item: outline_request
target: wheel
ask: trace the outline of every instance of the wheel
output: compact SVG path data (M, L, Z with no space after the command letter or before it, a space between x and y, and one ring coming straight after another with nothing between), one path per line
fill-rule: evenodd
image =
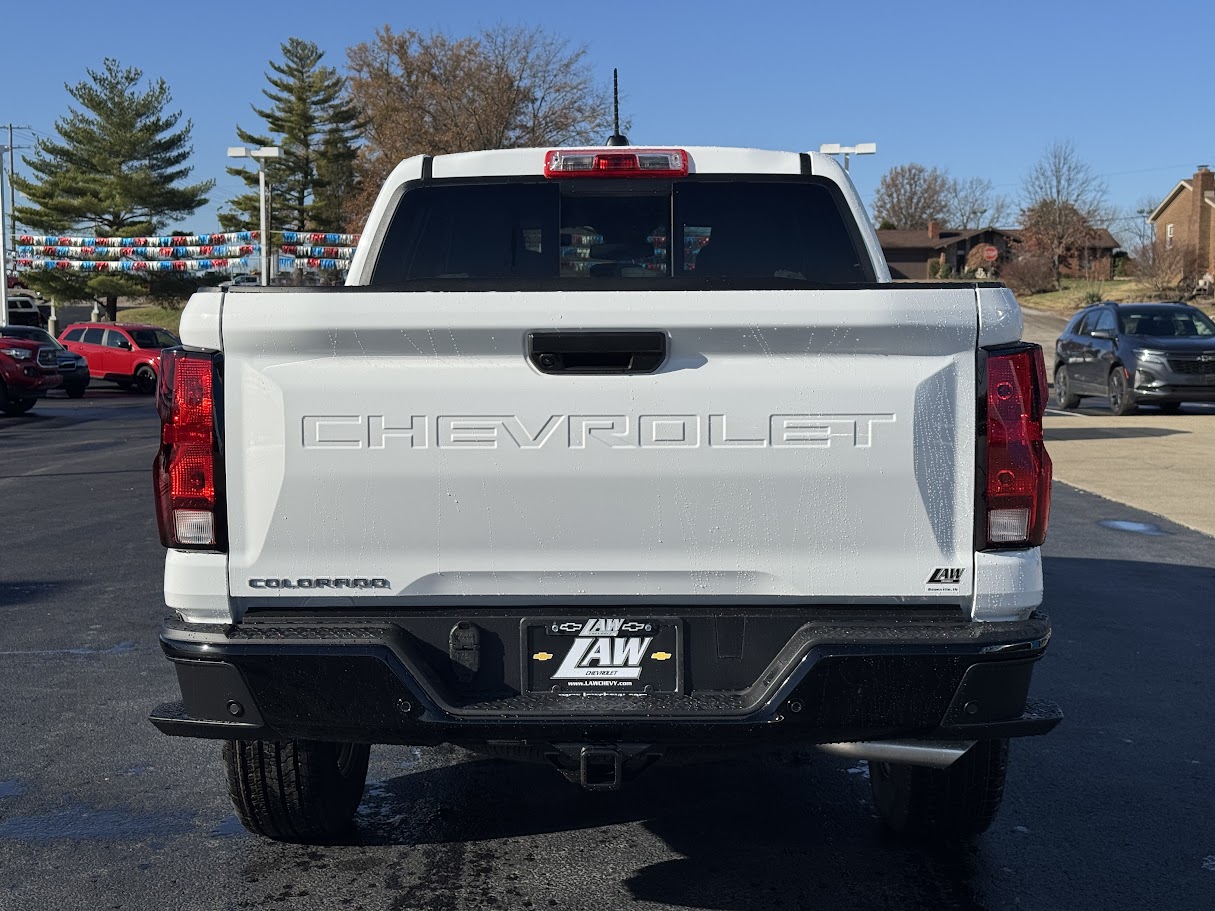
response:
M1065 367L1059 367L1055 373L1054 384L1056 397L1059 407L1066 409L1074 409L1079 406L1081 397L1071 392L1070 382Z
M1158 403L1158 407L1161 412L1165 414L1176 414L1180 412L1182 402L1167 401Z
M1008 739L977 741L969 751L947 768L938 769L887 763L870 763L870 780L875 806L883 826L894 834L946 841L966 839L985 832L994 819L1002 799L1008 763Z
M154 393L156 389L157 377L153 368L145 364L140 366L135 372L134 377L134 383L137 390L140 394L148 395Z
M82 384L76 384L64 387L67 397L75 399L82 398L85 394L86 386Z
M34 405L37 399L27 398L17 398L11 397L5 385L0 382L0 411L9 416L17 416L27 413Z
M1108 397L1110 410L1116 415L1123 416L1134 413L1137 409L1136 403L1128 388L1127 379L1122 366L1116 366L1109 375L1108 384Z
M37 400L33 399L18 399L14 400L10 399L5 401L0 408L6 415L13 416L23 415L32 409Z
M345 744L305 740L281 741L226 741L223 750L229 792L239 820L250 831L276 840L297 843L319 843L328 841L348 830L361 799L366 780L370 750L367 744Z

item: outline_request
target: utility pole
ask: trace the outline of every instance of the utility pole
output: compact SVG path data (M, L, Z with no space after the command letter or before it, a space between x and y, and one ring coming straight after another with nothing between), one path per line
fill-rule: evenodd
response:
M7 325L9 319L8 300L7 239L3 229L4 217L4 204L3 185L0 186L0 325ZM0 185L3 181L3 153L0 151Z
M9 194L10 236L16 237L15 195L13 180L15 173L15 150L13 132L15 129L22 130L28 130L32 128L28 125L16 125L11 122L5 125L8 131L9 171ZM23 146L19 148L29 148Z

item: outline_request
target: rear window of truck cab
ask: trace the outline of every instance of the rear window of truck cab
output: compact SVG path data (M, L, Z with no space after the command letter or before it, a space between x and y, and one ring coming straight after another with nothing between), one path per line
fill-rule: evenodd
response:
M567 290L594 288L597 284L652 289L673 283L726 287L772 279L815 284L849 284L874 281L873 272L857 231L834 184L813 178L786 179L763 177L717 179L706 177L675 180L552 181L528 178L505 181L450 180L413 186L402 195L379 250L370 285L381 286L414 282L437 288L464 280L537 283Z

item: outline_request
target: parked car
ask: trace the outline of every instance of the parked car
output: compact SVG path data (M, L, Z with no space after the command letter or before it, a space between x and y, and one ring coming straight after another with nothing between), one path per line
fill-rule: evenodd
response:
M235 286L256 286L260 284L258 276L247 273L234 275L231 279L220 283L219 287L223 289Z
M34 297L27 295L15 295L10 293L7 298L8 304L8 316L6 322L10 325L22 325L40 327L46 327L46 321Z
M83 356L65 348L46 330L31 326L0 326L0 337L27 339L53 348L59 353L58 366L63 381L62 386L70 398L81 398L90 382L91 377L87 361Z
M92 377L115 382L122 388L136 388L140 393L149 394L155 391L162 349L180 344L178 338L166 329L154 325L135 324L76 323L66 328L59 339L67 349L85 357Z
M55 349L30 340L14 338L1 338L0 343L0 412L12 416L23 414L29 411L40 397L62 382Z
M1111 410L1118 415L1132 414L1141 403L1154 404L1167 413L1177 412L1183 402L1215 401L1215 323L1205 313L1185 303L1103 303L1084 309L1071 320L1056 344L1055 391L1058 404L1067 409L1078 407L1082 396L1091 395L1107 398Z

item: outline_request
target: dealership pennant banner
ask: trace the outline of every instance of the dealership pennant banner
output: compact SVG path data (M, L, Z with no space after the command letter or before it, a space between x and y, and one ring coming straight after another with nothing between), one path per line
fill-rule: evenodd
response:
M318 233L283 231L282 235L284 244L329 245L355 245L359 242L360 234Z
M350 260L354 253L354 249L335 246L305 246L290 244L284 244L279 247L283 254L295 257L336 259Z
M298 268L305 268L325 271L346 269L349 265L349 261L332 258L309 258L286 255L280 255L278 259L279 269L289 271Z
M25 258L17 258L14 263L17 269L49 271L110 272L184 272L229 271L234 268L247 269L250 261L246 258L189 259L167 260L126 260L122 261Z
M199 246L226 244L247 244L258 240L261 232L253 231L191 235L179 235L148 237L112 237L49 235L16 235L16 245L42 247L50 246L87 247L154 247Z
M17 256L29 258L76 259L84 260L129 258L152 259L228 258L248 256L259 252L259 244L225 244L221 245L205 245L162 247L135 247L41 246L19 245L16 249Z

